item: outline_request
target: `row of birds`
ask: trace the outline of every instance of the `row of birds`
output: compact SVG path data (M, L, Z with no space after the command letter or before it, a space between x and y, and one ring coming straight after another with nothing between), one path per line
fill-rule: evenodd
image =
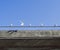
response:
M20 25L23 26L24 26L24 22L20 21ZM13 24L10 25L13 26ZM31 26L31 24L28 25Z
M20 26L24 26L24 24L25 23L21 22ZM9 26L13 26L13 24L12 24ZM28 25L31 26L31 24Z
M24 26L24 22L20 21L20 26ZM56 24L52 25L55 26L59 26ZM32 24L29 24L29 26L32 26ZM44 24L39 25L42 26L44 26ZM12 26L13 26L13 24L9 25Z

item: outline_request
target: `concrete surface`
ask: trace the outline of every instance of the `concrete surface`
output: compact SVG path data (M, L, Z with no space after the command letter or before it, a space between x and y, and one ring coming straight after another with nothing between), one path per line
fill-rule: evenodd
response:
M47 30L49 31L45 30L44 31L42 30L23 30L25 31L21 30L20 31L18 30L19 31L13 30L7 30L9 31L5 30L4 31L0 31L0 50L8 50L9 50L9 49L6 49L7 48L11 48L10 49L11 50L17 50L17 48L20 48L20 50L28 50L28 49L31 50L48 50L53 49L51 50L58 49L59 50L60 48L60 30ZM5 48L5 49L2 49L4 48ZM13 49L14 47L15 49ZM29 48L30 48L31 49L29 49Z
M34 38L39 37L39 38L42 37L60 37L60 30L48 30L50 31L44 30L46 31L40 30L27 30L29 31L25 30L25 31L22 30L14 32L14 30L9 30L11 31L0 31L0 38L4 37L5 38L14 38L18 37L16 38L21 37L19 38L24 37L29 37L27 38L32 37L36 37Z

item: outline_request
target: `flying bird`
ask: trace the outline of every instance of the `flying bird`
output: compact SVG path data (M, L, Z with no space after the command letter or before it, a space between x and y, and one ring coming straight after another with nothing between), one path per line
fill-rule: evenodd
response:
M31 24L28 25L31 26Z
M13 24L10 25L13 26Z
M20 21L22 27L23 25L24 27L24 22Z
M41 24L41 26L44 26L44 24Z

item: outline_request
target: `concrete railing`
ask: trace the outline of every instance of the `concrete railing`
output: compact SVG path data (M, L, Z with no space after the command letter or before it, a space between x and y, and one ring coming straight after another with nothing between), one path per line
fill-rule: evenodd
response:
M1 49L0 50L5 50L6 49L7 50L7 48L15 48L15 49L12 49L15 50L16 48L20 48L21 49L21 48L37 48L36 50L38 50L39 47L39 50L41 49L41 50L49 50L52 49L53 50L53 49L57 49L60 48L60 30L48 30L48 31L47 30L20 30L20 31L19 30L8 30L7 32L6 30L2 30L2 31L0 30L0 47ZM55 37L58 37L58 38L55 38ZM54 37L53 39L52 37ZM22 49L25 50L25 49ZM29 39L29 38L31 38ZM47 40L47 39L49 39ZM4 48L6 48L4 49ZM42 39L43 38L43 39ZM31 49L32 50L32 49Z
M5 31L0 31L0 37L3 38L8 38L6 37L13 38L19 38L23 37L26 38L26 37L30 38L30 37L34 38L39 37L37 38L46 37L60 37L60 30L47 30L49 31L45 30L23 30L25 31L21 30L19 31L15 30L11 30L7 31L3 30Z

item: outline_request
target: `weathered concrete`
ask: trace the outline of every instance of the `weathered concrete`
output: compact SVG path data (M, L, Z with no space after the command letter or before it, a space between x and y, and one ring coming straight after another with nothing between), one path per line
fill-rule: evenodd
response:
M15 31L17 32L11 31L0 31L0 37L9 38L7 37L12 38L16 37L14 38L19 37L40 37L38 38L43 37L60 37L60 30L51 30L47 31L46 29L46 31L40 30L42 31L38 30L33 30L35 31L30 30L26 31L28 30L22 31L23 30L19 31Z
M49 50L50 48L60 48L60 30L49 30L48 32L46 29L44 32L43 30L34 30L34 31L33 30L29 30L27 31L26 29L24 32L22 29L21 31L11 31L11 30L10 31L0 31L0 48L10 48L11 47L11 48L16 48L17 46L18 48L40 48L42 50L42 48L45 48L45 49L43 49L44 50L46 49L46 50ZM47 49L48 48L48 49ZM33 49L32 49L33 50ZM37 50L37 49L36 50Z

